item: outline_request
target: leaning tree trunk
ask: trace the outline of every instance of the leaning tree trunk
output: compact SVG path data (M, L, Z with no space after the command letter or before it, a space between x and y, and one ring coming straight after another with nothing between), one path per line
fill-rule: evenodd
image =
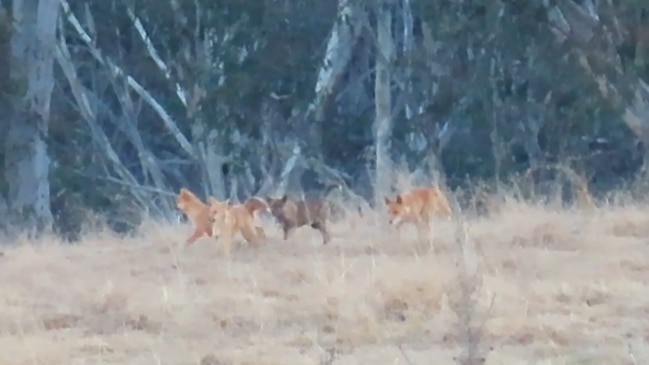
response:
M47 135L51 93L54 85L53 66L54 57L53 52L56 41L56 29L59 7L59 0L13 0L12 8L15 26L11 40L10 81L13 86L15 100L11 115L6 115L5 168L5 177L8 184L8 202L10 213L18 220L19 225L34 232L39 232L50 226L52 219L50 205L49 166L50 162L45 141Z
M353 48L359 37L362 27L360 22L363 8L359 6L357 2L352 0L338 0L338 15L332 27L327 44L324 60L318 74L315 89L315 98L310 108L313 113L314 111L315 120L319 122L325 118L324 112L325 106L335 89L335 87L347 69L352 58Z
M389 191L390 186L389 139L391 134L392 120L391 114L392 110L391 101L391 75L390 70L394 47L392 35L392 0L384 0L377 4L377 27L378 43L376 61L375 88L375 169L376 178L375 185L375 204L379 205L383 198Z

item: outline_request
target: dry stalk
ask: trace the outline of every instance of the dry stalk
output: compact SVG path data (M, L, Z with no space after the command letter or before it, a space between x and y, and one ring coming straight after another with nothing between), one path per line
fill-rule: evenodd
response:
M466 222L461 215L458 219L458 231L456 237L456 242L458 250L458 273L454 286L455 290L449 291L449 305L457 317L457 335L459 342L463 344L462 353L453 359L460 365L480 365L485 363L487 352L483 343L483 337L485 324L494 302L493 296L486 312L481 314L479 308L479 295L482 283L482 277L478 270L478 259L474 243L470 238L467 229Z

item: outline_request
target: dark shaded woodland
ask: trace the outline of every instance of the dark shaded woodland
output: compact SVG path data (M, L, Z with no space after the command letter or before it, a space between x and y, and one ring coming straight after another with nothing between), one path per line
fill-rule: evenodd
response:
M88 221L103 221L119 232L129 232L148 216L171 220L177 215L173 197L182 185L202 195L239 200L253 194L277 194L338 186L370 201L392 191L396 171L412 172L418 185L440 180L449 190L472 192L478 182L494 191L523 183L540 195L553 193L547 186L581 186L600 199L615 188L642 192L649 162L649 2L637 0L494 1L358 0L318 1L295 0L137 1L39 0L4 1L0 22L0 54L2 58L0 113L0 228L9 233L50 227L72 239Z

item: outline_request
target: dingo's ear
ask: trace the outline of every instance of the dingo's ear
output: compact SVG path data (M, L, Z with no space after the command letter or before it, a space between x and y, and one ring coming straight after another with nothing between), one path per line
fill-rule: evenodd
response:
M385 197L384 199L386 204L390 204L391 202L391 201L389 197Z
M281 199L282 204L283 203L287 203L286 202L288 198L286 194L284 194Z
M396 199L396 203L398 204L402 204L403 201L401 195L397 195Z

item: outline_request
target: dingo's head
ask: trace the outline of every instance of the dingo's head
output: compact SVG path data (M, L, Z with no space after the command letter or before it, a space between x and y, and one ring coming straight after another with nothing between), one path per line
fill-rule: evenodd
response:
M185 188L181 188L181 189L177 198L177 208L182 211L187 213L196 209L204 205L201 200L197 197L192 192Z
M208 198L210 217L213 219L223 214L228 211L229 207L229 200L228 200L222 202L212 197Z
M279 217L284 215L284 213L283 209L285 204L287 203L288 199L287 195L285 195L280 198L273 198L266 196L265 201L271 214L276 217Z
M388 213L389 219L390 224L397 224L404 220L404 219L410 212L410 207L405 204L400 194L395 197L397 198L391 199L385 196L385 202L388 209Z

